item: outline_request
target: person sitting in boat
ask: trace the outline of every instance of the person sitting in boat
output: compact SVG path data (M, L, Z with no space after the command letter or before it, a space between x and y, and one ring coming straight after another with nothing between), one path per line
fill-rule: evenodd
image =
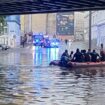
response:
M91 53L92 55L91 49L88 49L88 50L85 57L85 62L91 62Z
M101 61L105 61L105 53L103 49L103 44L101 44L100 55L100 59Z
M105 61L105 52L104 51L100 51L100 59L101 61Z
M101 43L101 47L100 51L103 51L103 43Z
M63 66L66 66L67 65L69 61L69 57L68 50L65 50L65 51L61 56L60 64Z
M87 53L91 55L92 51L91 53L91 49L88 49Z
M71 51L70 56L69 60L70 58L70 61L73 61L73 51Z
M82 54L81 58L81 62L84 62L84 55L83 50L81 50L81 54Z
M76 62L82 62L83 60L82 53L78 50L80 49L77 49L75 55L74 53L73 60Z
M81 50L82 57L81 61L82 59L82 62L85 62L86 60L86 50L84 49L85 50Z
M87 50L83 50L83 62L87 62L88 56L87 52L85 51Z
M100 58L99 54L94 50L93 51L91 54L91 61L93 62L97 62L99 56L99 58Z

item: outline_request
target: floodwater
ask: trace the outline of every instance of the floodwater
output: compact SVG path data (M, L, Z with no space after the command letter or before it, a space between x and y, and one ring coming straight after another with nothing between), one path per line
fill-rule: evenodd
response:
M92 68L88 69L86 68L82 69L68 70L63 68L51 66L49 66L49 61L59 59L59 57L64 49L58 48L54 48L48 49L37 47L25 47L27 48L22 48L14 50L0 52L0 105L105 105L105 69L103 68Z

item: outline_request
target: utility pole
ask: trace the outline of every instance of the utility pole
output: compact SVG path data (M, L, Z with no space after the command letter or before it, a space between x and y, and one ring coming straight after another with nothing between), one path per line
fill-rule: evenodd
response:
M91 49L91 25L92 13L90 9L89 14L89 49Z

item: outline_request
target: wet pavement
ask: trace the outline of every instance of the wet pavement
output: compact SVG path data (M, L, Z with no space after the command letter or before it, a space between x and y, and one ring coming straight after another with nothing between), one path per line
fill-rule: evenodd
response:
M49 66L50 61L59 59L61 53L67 48L71 49L70 48L70 46L61 45L60 48L45 48L30 46L24 47L26 48L21 48L11 49L7 51L0 51L0 105L104 105L105 103L105 68L91 68L87 69L87 68L82 69L68 70L64 68Z

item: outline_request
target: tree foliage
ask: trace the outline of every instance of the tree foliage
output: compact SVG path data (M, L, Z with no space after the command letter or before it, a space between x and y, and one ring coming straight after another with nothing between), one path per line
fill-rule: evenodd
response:
M0 16L0 36L4 31L4 27L6 24L6 16Z
M6 19L6 16L0 16L0 22L2 25L3 27L5 25L6 21L5 17Z

